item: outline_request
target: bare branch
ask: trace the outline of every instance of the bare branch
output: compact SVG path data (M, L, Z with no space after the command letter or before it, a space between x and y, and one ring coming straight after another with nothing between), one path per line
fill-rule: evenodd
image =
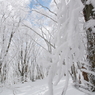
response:
M57 5L57 4L56 0L54 0L54 2L57 8L59 9Z
M43 37L43 36L38 33L32 28L24 24L23 26L27 27L28 28L34 32L43 39L50 45L55 49L55 46L53 45L49 42L48 41L48 40Z
M45 50L48 51L47 49L43 47L43 46L33 39L30 35L26 34L28 36L37 44Z
M36 0L38 4L44 8L46 8L48 11L57 16L57 14L52 11L47 7L42 5L38 0Z
M31 9L33 10L31 11L34 11L50 19L56 23L57 23L57 21L47 15L36 10Z

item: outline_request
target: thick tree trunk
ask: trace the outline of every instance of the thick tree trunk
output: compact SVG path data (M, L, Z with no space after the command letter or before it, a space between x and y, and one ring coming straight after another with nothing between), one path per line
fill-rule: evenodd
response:
M85 30L86 28L87 40L87 58L89 65L90 65L88 69L89 69L89 71L95 72L95 30L93 31L92 27L94 27L95 29L95 26L92 25L92 22L91 25L87 28L86 26ZM90 20L95 20L95 15L93 10L94 8L92 4L87 4L85 3L89 0L80 0L83 2L84 6L83 12L85 21L86 23L92 21ZM94 88L95 84L95 76L92 74L87 74L86 72L84 73L83 71L83 76L84 76L86 81L89 81L92 85L93 83L92 90L93 91L95 91L95 86Z

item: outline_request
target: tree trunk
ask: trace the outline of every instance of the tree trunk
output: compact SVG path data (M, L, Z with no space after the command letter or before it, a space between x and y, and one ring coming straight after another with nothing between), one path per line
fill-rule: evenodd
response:
M87 58L89 65L90 65L88 69L89 69L89 71L95 72L95 29L94 30L94 32L92 28L94 28L95 28L95 25L95 24L93 25L91 22L93 20L95 20L95 15L94 10L93 12L94 7L92 3L89 4L85 3L89 0L80 0L83 2L84 6L83 12L85 21L86 23L90 22L92 24L89 25L89 27L85 27L87 36ZM94 91L95 91L95 76L92 74L87 74L86 72L84 73L83 71L83 76L84 76L86 81L89 81L92 85L93 83L93 85L91 90Z

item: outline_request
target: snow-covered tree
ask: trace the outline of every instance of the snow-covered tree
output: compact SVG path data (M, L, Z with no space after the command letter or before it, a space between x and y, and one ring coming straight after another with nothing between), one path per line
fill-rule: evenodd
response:
M95 71L95 9L94 11L95 7L95 0L82 0L83 5L84 3L83 13L85 21L84 26L84 30L86 31L87 37L87 55L88 67L86 69L88 70L83 72L86 73L86 77L84 74L84 78L87 82L91 83L87 85L90 86L92 91L95 91L95 73L94 75Z
M11 84L19 82L24 82L29 80L33 81L37 79L43 78L44 73L42 69L43 69L37 61L37 60L39 56L41 51L41 46L39 42L38 44L39 38L39 36L37 35L29 28L28 27L33 27L33 23L29 20L29 16L30 12L28 5L29 1L27 0L21 1L17 0L16 4L15 2L14 4L15 0L10 0L6 1L1 0L0 3L0 39L0 82L3 83ZM35 28L33 29L36 31L40 31L40 28L39 30ZM26 26L24 25L27 25L27 28Z
M94 65L95 61L94 51L94 29L94 7L95 1L93 0L60 0L57 4L57 1L55 0L54 1L56 4L58 9L57 10L57 33L55 37L55 48L51 56L52 60L52 64L49 76L49 85L50 91L49 95L53 95L53 80L55 77L56 76L58 77L55 84L57 84L64 75L66 75L66 83L63 89L62 94L63 95L65 95L69 80L69 74L71 75L73 82L74 87L86 93L92 94L91 93L93 90L94 92ZM86 33L84 28L86 28ZM85 20L84 22L83 17ZM86 20L86 24L85 22ZM87 34L87 38L86 36ZM83 15L84 13L84 16Z

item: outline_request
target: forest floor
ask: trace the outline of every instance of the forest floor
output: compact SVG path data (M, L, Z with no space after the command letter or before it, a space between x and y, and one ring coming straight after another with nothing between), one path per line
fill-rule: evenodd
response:
M43 79L45 80L39 80L35 82L28 82L21 84L17 84L13 86L7 87L0 87L0 95L45 95L45 94L48 90L48 86L47 82L48 84L47 79ZM66 93L66 95L83 95L85 94L76 89L71 85L72 83L71 79L69 82L68 89ZM54 86L54 95L61 95L62 90L64 86L65 80L61 80L57 86Z

